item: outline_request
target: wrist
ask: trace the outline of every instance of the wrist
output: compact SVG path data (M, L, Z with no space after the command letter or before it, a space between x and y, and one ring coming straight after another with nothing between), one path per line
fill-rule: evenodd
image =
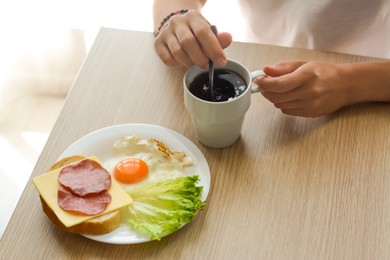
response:
M155 37L157 37L163 28L164 28L168 25L169 21L173 16L177 15L181 15L185 14L190 10L186 9L181 9L174 12L172 12L163 18L159 25L157 29L154 33Z
M346 99L347 105L352 104L366 102L379 102L390 101L390 62L369 62L365 63L339 64L341 81L340 85L344 86L346 95Z

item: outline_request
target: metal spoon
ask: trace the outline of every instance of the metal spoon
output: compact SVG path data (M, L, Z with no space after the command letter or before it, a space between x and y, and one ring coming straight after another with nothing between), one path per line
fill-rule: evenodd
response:
M213 86L214 76L214 65L212 60L210 58L209 61L209 85L211 93L211 96L214 96L214 90ZM211 29L216 36L218 33L217 29L215 25L211 25Z

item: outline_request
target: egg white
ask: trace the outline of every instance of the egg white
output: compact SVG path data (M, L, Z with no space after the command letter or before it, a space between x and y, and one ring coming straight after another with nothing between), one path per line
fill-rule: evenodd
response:
M185 167L192 165L192 159L188 155L185 161L181 162L171 156L168 156L159 150L157 145L153 142L145 138L139 136L134 135L130 136L125 136L114 142L113 147L113 157L105 162L105 168L113 175L116 164L120 161L126 158L137 158L143 160L148 165L149 173L147 178L135 184L125 184L118 181L118 182L127 192L134 188L140 185L143 185L148 182L154 182L186 176L185 171Z

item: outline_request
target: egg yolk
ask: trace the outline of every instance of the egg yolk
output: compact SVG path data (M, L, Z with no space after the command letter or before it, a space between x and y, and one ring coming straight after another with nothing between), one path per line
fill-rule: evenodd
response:
M128 184L131 184L139 182L147 178L148 174L148 166L143 160L136 158L126 158L128 159L124 159L117 163L114 170L114 175L116 179L120 182Z

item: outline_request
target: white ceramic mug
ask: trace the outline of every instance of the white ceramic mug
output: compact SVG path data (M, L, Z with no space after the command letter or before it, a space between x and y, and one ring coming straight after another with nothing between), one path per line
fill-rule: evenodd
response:
M191 67L186 73L183 80L184 90L184 100L185 106L190 115L200 142L209 147L214 148L222 148L230 146L239 138L244 118L246 113L250 106L251 98L251 94L259 92L259 88L252 84L252 79L259 76L263 76L266 74L261 70L251 72L244 66L238 62L232 60L228 60L225 66L215 68L223 68L234 72L240 75L244 80L246 84L246 90L239 96L230 100L222 102L212 102L201 99L193 95L188 88L194 78L205 71L196 66Z

